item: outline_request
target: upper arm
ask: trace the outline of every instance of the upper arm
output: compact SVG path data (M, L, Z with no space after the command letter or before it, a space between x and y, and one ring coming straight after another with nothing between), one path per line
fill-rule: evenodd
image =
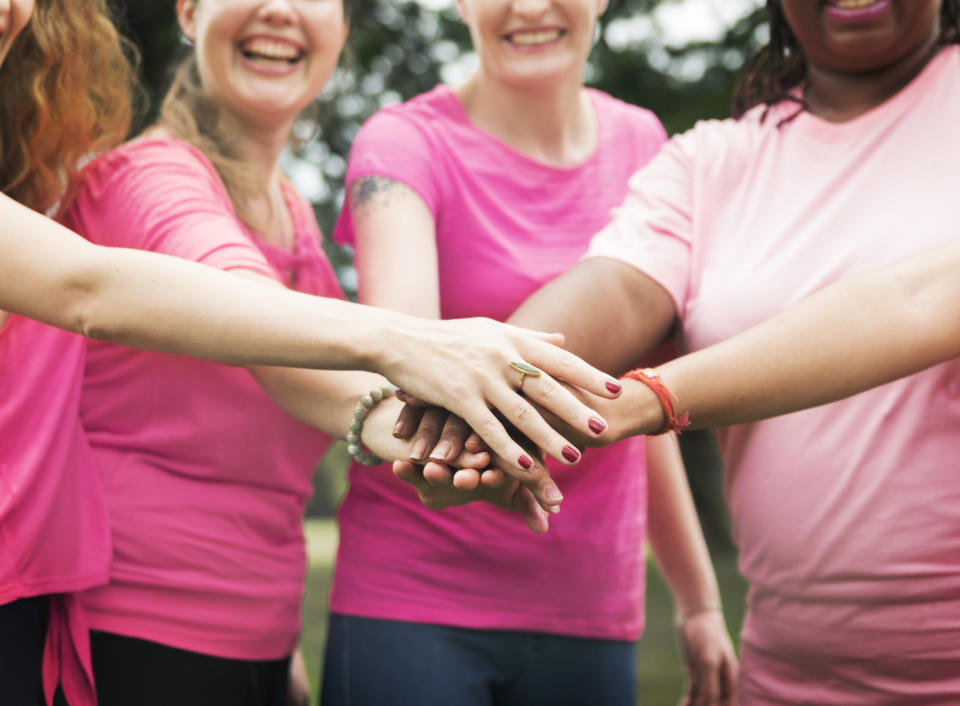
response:
M346 180L348 191L345 207L333 235L335 239L355 246L360 302L436 319L440 314L436 235L436 217L443 199L439 176L438 151L426 120L413 109L402 106L381 110L364 124L351 149Z
M10 311L74 330L76 321L72 313L77 291L90 286L96 273L97 258L95 249L76 235L48 218L22 205L5 195L0 194L0 270L0 327L4 324Z
M359 298L362 303L384 307L424 317L440 318L439 285L434 217L420 195L401 182L381 176L366 176L355 181L349 189L348 204L353 225L356 250L356 263L359 279Z

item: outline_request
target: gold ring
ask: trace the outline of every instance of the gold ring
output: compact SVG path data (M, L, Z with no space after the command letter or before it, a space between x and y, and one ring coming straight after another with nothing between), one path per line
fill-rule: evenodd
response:
M526 376L534 377L538 377L542 375L542 371L535 367L523 361L511 361L508 365L519 373L520 377L518 385L518 389L522 389L523 383Z

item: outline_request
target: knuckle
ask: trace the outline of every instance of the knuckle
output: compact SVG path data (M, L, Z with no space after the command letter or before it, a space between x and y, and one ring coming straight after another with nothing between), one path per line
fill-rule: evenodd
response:
M521 402L515 407L514 418L518 424L525 424L534 420L537 416L537 414L533 407L527 402Z

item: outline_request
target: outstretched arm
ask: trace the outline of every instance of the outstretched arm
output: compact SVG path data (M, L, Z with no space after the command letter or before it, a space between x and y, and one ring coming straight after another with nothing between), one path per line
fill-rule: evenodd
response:
M730 339L657 368L666 384L678 397L678 411L688 411L693 427L710 427L752 421L834 401L960 356L960 240L895 265L857 275L833 284L778 315ZM656 402L642 384L626 381L622 405L636 409L636 420L656 407ZM625 433L653 431L649 427L628 429Z
M488 320L430 321L389 311L295 293L278 286L271 287L181 259L141 251L95 246L50 220L0 194L0 309L28 316L76 332L126 345L238 364L284 365L333 369L362 369L382 374L424 400L446 407L470 422L494 450L514 463L524 453L489 409L497 408L532 437L548 435L559 450L561 441L512 389L508 360L522 359L604 396L613 396L606 386L610 379L554 345L560 338L524 331ZM593 413L584 405L568 400L560 415L581 428Z

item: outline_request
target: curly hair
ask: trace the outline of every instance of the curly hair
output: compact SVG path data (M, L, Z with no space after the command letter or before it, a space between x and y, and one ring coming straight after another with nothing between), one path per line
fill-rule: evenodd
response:
M87 159L120 143L129 132L133 110L132 98L136 93L136 51L120 36L111 19L106 0L37 0L33 17L16 40L0 72L0 191L39 212L48 212L59 204L65 206L64 192L77 170Z
M764 104L770 106L785 100L799 101L792 92L807 78L807 61L802 49L787 21L779 0L767 0L766 9L771 39L747 63L735 89L731 107L732 116L738 119L755 106ZM941 32L939 39L940 45L960 43L960 0L942 0L940 20Z

